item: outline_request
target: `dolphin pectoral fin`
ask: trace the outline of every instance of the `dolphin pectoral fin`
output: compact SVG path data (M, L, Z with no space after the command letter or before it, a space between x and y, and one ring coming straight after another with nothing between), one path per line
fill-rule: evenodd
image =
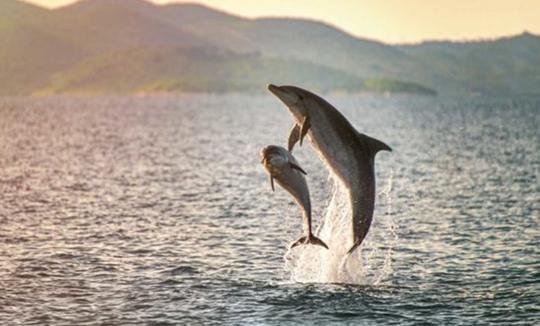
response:
M288 148L289 152L292 152L293 149L295 144L298 142L300 135L300 127L298 124L294 124L290 132L288 140Z
M299 171L305 175L307 175L307 174L301 167L294 163L290 162L289 164L291 168L295 169Z
M271 176L270 175L270 180L272 191L275 192L274 182L274 178Z
M309 116L305 116L305 117L302 124L300 132L300 146L302 146L303 140L303 139L309 130L310 126L310 121Z

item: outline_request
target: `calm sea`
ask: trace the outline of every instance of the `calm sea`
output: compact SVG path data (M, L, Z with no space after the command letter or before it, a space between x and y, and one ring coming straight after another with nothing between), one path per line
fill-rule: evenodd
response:
M540 98L437 98L328 95L329 102L334 103L360 131L382 140L394 149L377 155L377 203L371 232L361 250L345 264L322 249L304 246L289 252L287 246L301 234L300 212L286 192L278 188L274 194L259 160L259 149L270 144L284 145L292 122L286 108L271 95L196 95L147 97L50 97L50 98L0 98L0 325L104 325L179 324L282 325L283 324L422 325L540 325ZM294 153L308 174L316 228L324 219L347 213L335 202L339 198L330 175L307 143ZM325 221L323 240L332 232ZM343 246L351 240L344 234ZM337 274L328 276L329 267Z

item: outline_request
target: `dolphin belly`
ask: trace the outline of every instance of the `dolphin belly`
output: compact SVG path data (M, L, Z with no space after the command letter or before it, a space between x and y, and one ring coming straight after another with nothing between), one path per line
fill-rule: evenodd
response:
M374 211L375 191L375 177L374 173L373 160L370 153L363 150L364 146L360 144L348 143L337 136L335 132L327 132L321 135L314 130L310 139L318 155L329 169L347 189L350 202L352 221L351 219L353 244L349 252L351 252L362 243L368 232L370 227Z

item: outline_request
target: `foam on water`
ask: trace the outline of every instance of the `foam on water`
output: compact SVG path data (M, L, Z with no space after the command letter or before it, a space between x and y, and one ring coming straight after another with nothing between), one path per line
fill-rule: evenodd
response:
M392 273L392 259L393 249L397 241L396 224L393 218L392 209L392 189L393 173L391 173L384 188L378 195L378 205L384 207L384 213L374 217L370 231L363 244L350 255L346 254L352 244L352 217L350 203L345 186L334 175L330 175L332 185L331 198L325 210L324 219L316 233L330 248L327 250L318 246L304 245L288 251L284 256L285 268L290 274L291 280L295 282L310 283L345 283L350 284L377 285Z

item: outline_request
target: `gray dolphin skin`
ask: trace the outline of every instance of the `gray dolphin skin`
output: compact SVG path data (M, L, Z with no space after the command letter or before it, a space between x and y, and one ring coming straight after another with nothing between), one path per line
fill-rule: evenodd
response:
M291 152L296 142L300 141L301 146L303 138L307 135L317 154L333 171L347 188L352 212L353 243L347 254L352 253L362 242L368 233L372 219L375 201L375 184L374 159L377 152L383 150L391 151L390 147L384 143L367 135L359 133L339 111L322 98L304 89L294 86L277 86L270 84L267 88L284 103L292 115L295 121L289 137L289 148Z
M269 145L261 151L261 162L269 173L272 190L274 191L274 178L278 184L291 194L297 203L303 210L304 235L291 245L291 249L300 244L310 244L319 245L328 249L327 245L320 239L313 235L311 223L311 207L309 189L304 176L306 173L298 164L296 160L289 151L282 147L273 145Z

